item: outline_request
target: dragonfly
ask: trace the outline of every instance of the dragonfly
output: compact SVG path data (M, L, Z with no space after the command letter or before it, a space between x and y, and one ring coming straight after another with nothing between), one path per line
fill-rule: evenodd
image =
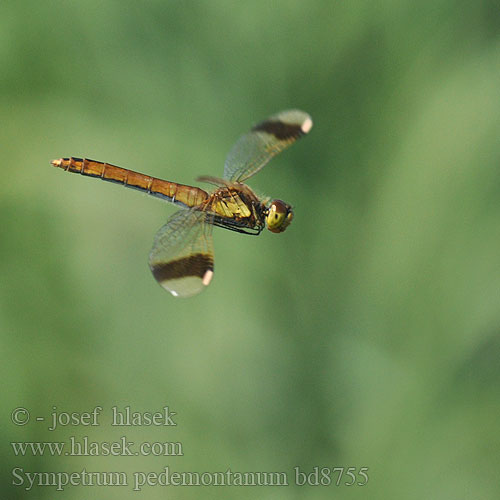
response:
M245 182L265 166L271 159L310 131L313 125L312 119L306 112L298 110L286 110L278 113L257 124L248 132L241 136L227 155L222 178L206 176L198 177L197 181L210 183L215 187L211 193L197 187L164 180L110 164L85 158L70 157L53 160L51 164L67 171L98 178L133 188L175 204L180 207L157 232L149 258L149 265L154 277L161 286L176 297L189 297L199 293L209 285L214 274L214 257L212 231L214 226L245 234L258 235L266 226L272 233L281 233L289 226L293 218L293 211L290 205L279 199L259 198Z

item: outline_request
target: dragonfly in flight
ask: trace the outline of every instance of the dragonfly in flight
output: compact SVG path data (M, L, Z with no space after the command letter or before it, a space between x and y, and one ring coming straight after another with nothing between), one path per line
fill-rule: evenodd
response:
M269 160L311 130L313 123L309 114L299 110L288 110L276 114L256 125L239 139L230 151L225 162L223 178L204 176L196 180L210 183L217 187L210 193L197 187L185 185L160 179L109 164L92 160L72 157L53 160L52 165L68 171L117 183L140 190L148 194L164 199L181 207L156 234L149 258L149 264L153 275L160 285L177 297L189 297L202 291L212 280L214 269L212 231L213 225L241 233L258 235L266 225L271 232L280 233L288 227L293 217L292 207L281 200L260 199L244 182L265 166Z

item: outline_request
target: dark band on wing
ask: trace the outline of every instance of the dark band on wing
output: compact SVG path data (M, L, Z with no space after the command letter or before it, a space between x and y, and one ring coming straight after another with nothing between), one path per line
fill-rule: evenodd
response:
M213 270L214 267L213 256L201 253L197 253L180 259L164 263L159 263L151 266L151 270L156 280L161 283L169 280L178 279L186 277L200 277L202 280L208 270Z
M279 140L286 140L295 139L305 134L301 124L293 124L287 123L280 121L268 121L266 120L253 127L252 131L262 131L274 136Z

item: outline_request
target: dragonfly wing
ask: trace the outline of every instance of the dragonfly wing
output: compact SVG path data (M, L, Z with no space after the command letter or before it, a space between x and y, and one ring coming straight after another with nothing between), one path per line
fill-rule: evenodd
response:
M212 230L212 225L209 220L210 215L202 211L182 209L174 213L163 227L157 232L149 258L149 264L154 277L162 287L179 297L189 297L202 291L210 282L213 275L214 264Z
M292 144L299 138L309 132L313 124L311 117L305 112L298 110L287 110L274 115L255 126L238 140L227 156L224 169L224 179L241 183L256 173L268 163L270 159Z

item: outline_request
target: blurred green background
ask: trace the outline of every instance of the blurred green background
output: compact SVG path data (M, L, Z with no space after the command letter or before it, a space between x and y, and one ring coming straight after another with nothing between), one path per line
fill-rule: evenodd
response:
M499 498L500 430L500 16L498 1L276 1L87 1L5 1L0 4L0 156L1 160L0 311L2 395L2 498L108 498L414 499ZM52 168L49 160L65 156L89 157L189 185L198 175L221 175L225 156L237 138L255 122L287 107L307 110L315 120L312 132L248 182L256 191L294 204L295 220L284 235L262 234L258 239L215 228L216 275L209 289L193 299L176 300L156 285L146 262L154 234L176 208L136 192ZM128 487L67 487L64 491L13 485L13 467L31 471L162 471L167 464L174 471L286 471L292 484L296 465L308 473L315 467L369 467L367 486L209 487L147 487L139 493ZM97 441L182 441L184 457L15 457L9 441L65 441L70 435ZM177 427L111 428L109 417L113 405L139 411L175 410ZM103 406L101 426L47 429L51 411L82 412ZM11 411L19 405L30 410L32 419L26 427L11 424Z

